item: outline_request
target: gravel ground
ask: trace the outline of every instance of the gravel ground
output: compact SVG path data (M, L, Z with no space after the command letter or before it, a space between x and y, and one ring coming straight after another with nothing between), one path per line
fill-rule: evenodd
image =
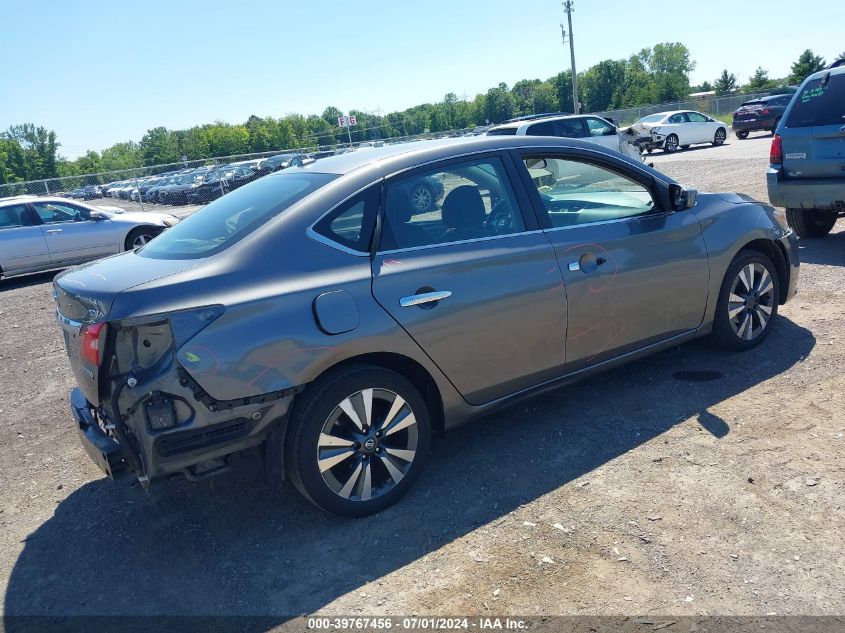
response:
M255 455L246 455L231 476L194 484L180 480L158 483L147 496L131 481L105 481L80 447L68 413L66 395L73 382L51 308L49 274L0 283L0 496L0 586L5 614L268 614L278 616L319 611L328 614L666 614L687 615L844 614L845 420L845 353L840 349L845 309L841 267L845 264L845 232L839 230L825 240L803 244L799 296L785 307L769 338L760 348L738 355L721 352L702 341L679 347L482 419L435 441L429 466L405 501L377 516L353 521L326 516L302 500L289 484L273 491L264 483ZM728 156L740 142L650 159L674 178L703 190L736 190L765 199L766 142L744 141L742 150L760 155Z

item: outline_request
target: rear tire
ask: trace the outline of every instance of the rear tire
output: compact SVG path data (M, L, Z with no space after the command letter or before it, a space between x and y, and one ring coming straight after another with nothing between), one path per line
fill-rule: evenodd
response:
M746 139L749 135L749 131L736 131L735 134L738 139L742 140Z
M423 468L429 450L431 431L429 412L421 394L406 378L392 371L369 365L355 365L333 372L313 383L295 403L285 443L285 462L292 482L307 499L325 511L343 516L358 517L376 513L395 503L407 492Z
M719 127L714 134L714 138L712 144L714 146L718 146L722 145L725 141L727 137L727 132L724 127Z
M786 215L788 224L800 238L807 239L816 239L824 237L829 234L836 222L837 216L835 212L831 211L822 211L814 209L786 209Z
M766 255L754 250L742 250L736 256L727 269L719 294L714 319L713 335L720 346L731 351L746 351L760 344L768 335L773 321L776 317L779 303L780 291L776 268L772 262Z

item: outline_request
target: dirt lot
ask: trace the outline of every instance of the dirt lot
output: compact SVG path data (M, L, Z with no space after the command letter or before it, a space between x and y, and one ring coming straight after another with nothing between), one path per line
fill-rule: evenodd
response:
M256 460L244 459L234 475L197 485L178 480L154 485L148 497L130 481L104 480L77 442L65 401L72 380L53 315L48 274L0 283L0 522L0 590L5 614L259 614L279 616L319 611L334 614L845 614L845 353L842 349L845 325L845 231L821 241L803 244L799 296L786 307L765 345L739 356L715 350L705 341L685 345L486 418L435 441L429 467L405 501L377 516L353 522L324 515L303 501L288 484L280 492L267 489ZM765 199L764 175L769 138L649 159L673 177L704 190L736 190Z

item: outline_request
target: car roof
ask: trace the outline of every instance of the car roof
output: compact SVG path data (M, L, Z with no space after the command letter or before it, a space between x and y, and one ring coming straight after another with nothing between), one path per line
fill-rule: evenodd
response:
M578 115L572 114L567 115L555 115L541 116L534 118L527 118L519 120L515 120L490 127L490 130L506 129L513 128L518 128L524 125L529 125L542 122L569 119L579 119L591 116L591 117L604 118L599 115L589 114L582 114Z
M71 203L88 207L88 205L78 200L71 200L67 198L59 196L46 196L24 195L23 195L4 198L0 198L0 206L33 202L60 203L64 204Z
M448 138L418 141L350 152L321 159L303 167L291 167L273 176L294 173L323 173L343 175L364 167L377 165L387 170L394 165L400 169L419 164L477 152L536 147L553 147L586 149L610 154L615 153L594 143L561 137L521 136L483 136Z

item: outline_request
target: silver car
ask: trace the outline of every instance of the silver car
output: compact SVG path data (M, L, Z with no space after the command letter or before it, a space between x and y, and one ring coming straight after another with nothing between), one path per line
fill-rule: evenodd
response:
M260 446L271 478L288 476L308 499L325 510L349 516L378 512L404 495L422 469L433 432L443 431L507 403L707 334L729 350L747 350L767 338L780 305L794 295L798 276L797 240L771 206L731 193L696 193L636 160L588 142L514 135L418 142L348 153L266 176L216 200L144 247L60 274L54 284L58 318L78 387L71 395L71 409L88 454L111 477L132 472L142 484L177 473L196 479L224 472L233 453ZM409 184L427 177L443 183L444 195L429 210L417 212L407 194Z
M173 216L161 213L128 213L118 207L97 207L59 197L21 197L0 199L0 276L4 277L70 266L142 246L165 229L180 221Z

